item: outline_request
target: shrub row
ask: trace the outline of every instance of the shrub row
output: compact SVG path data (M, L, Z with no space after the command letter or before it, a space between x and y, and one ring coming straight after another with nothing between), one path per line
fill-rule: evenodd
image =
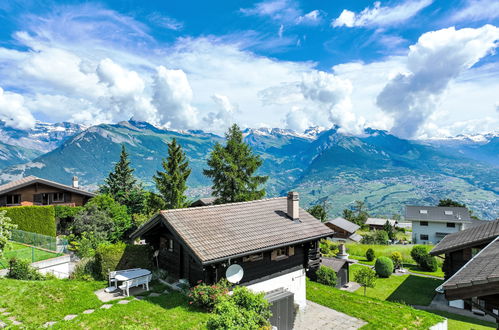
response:
M0 210L7 210L6 216L10 218L13 223L17 225L16 229L54 237L56 236L56 229L55 212L53 206L18 206L16 207L10 207L0 208Z

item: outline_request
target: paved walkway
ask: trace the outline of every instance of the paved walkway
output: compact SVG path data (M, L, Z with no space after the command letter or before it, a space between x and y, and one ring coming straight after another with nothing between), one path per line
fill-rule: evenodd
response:
M356 282L349 282L344 286L339 289L341 290L351 292L355 292L357 290L362 286Z
M327 329L344 330L357 329L368 323L366 322L329 308L323 306L307 300L307 308L303 311L299 311L295 319L294 330L306 330Z

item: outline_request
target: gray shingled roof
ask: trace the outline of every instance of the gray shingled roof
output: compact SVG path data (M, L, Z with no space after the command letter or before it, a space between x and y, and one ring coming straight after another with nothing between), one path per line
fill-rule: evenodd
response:
M327 267L331 268L336 272L340 271L344 264L348 262L348 261L344 259L334 258L322 258L321 260L321 264Z
M430 253L433 255L439 255L445 253L450 252L474 245L478 245L483 243L487 243L499 236L499 220L494 221L489 221L484 224L466 229L462 231L445 236L432 250Z
M405 219L410 221L415 220L431 221L454 222L471 222L470 215L468 209L461 207L449 207L427 206L406 206ZM426 210L426 213L421 213L421 210ZM451 214L446 214L445 215L446 211L453 213Z
M337 218L331 220L326 223L328 223L332 224L350 233L355 233L360 227L360 226L341 217L337 217Z
M392 219L378 218L368 218L365 223L367 225L376 225L381 226L385 225L387 221L389 222L391 226L395 226L396 222L397 221Z
M34 176L29 176L8 183L0 186L0 194L5 194L11 191L30 185L34 183L38 183L59 188L65 190L69 191L90 197L94 197L96 195L90 192L52 181L44 179Z
M444 290L473 285L481 285L493 282L499 281L499 236L483 249L448 280L443 285Z
M287 205L287 197L281 197L248 202L235 203L161 211L159 215L149 221L131 235L132 238L140 237L158 223L162 222L180 236L184 242L198 258L203 263L208 263L254 252L330 236L335 233L300 207L300 222L294 222L286 215Z
M353 234L348 237L348 238L353 241L356 242L360 242L362 240L362 236L356 233Z

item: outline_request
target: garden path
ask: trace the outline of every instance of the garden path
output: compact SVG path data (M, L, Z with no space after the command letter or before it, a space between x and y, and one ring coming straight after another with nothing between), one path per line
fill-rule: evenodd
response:
M307 306L304 311L299 311L296 317L294 325L294 330L311 330L320 329L351 330L360 328L368 323L367 322L318 304L311 301L307 301Z

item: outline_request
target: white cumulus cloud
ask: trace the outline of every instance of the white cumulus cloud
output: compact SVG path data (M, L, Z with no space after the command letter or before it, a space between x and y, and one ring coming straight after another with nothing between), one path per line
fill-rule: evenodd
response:
M499 28L489 25L476 29L468 28L457 30L453 27L423 34L415 45L410 46L410 50L407 59L407 72L398 74L388 82L377 98L377 104L381 109L394 118L395 122L392 131L396 134L403 137L414 137L420 128L425 122L437 109L442 95L452 81L496 48L499 37Z
M25 107L24 101L24 97L19 94L5 91L0 87L0 120L4 121L6 125L15 128L22 129L26 129L33 128L35 123L35 119L32 115L30 111Z

